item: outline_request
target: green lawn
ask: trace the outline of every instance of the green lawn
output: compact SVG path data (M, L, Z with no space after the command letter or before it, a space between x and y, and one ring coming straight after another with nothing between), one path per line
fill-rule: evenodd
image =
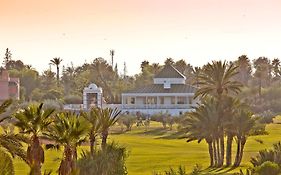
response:
M110 136L109 140L117 142L121 145L126 146L129 152L129 156L126 162L129 174L130 175L152 175L153 171L165 170L171 167L175 167L182 165L186 167L186 170L191 171L195 164L199 164L206 168L208 167L209 161L207 149L207 145L203 142L199 144L196 142L186 143L186 140L182 139L173 139L174 131L168 131L161 129L161 125L158 123L153 123L146 133L143 127L138 128L134 127L132 131L122 134L114 134ZM243 162L242 166L246 166L250 165L249 161L251 156L255 155L258 151L272 146L272 144L279 141L281 136L281 125L276 123L267 125L266 129L269 133L269 135L250 137L246 144ZM55 171L58 167L59 161L53 161L56 159L61 157L61 152L53 151L46 151L44 169L51 170L51 169ZM27 174L28 168L21 160L15 160L16 175L20 175ZM263 140L263 144L257 143L256 139ZM87 149L87 146L83 146L79 149ZM225 169L218 172L225 172L229 169ZM279 118L275 121L279 121L281 118ZM216 172L216 170L211 172ZM237 169L233 171L239 170Z

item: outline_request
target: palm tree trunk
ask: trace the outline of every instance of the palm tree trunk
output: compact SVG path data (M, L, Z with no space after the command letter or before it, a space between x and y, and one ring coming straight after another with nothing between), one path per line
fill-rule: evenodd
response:
M244 149L244 147L246 143L246 138L244 135L241 140L241 144L239 158L237 166L239 166L241 163L243 155Z
M59 86L59 66L57 64L57 86Z
M108 131L104 131L103 133L102 131L102 146L101 144L103 151L106 147L106 144L108 135Z
M230 166L232 162L232 144L233 138L232 134L228 134L227 138L227 142L226 155L226 166Z
M213 143L213 148L214 162L214 166L217 166L218 161L217 158L217 152L215 140L211 143Z
M221 161L221 159L220 155L221 157L220 150L219 138L217 138L216 140L217 150L217 154L216 152L218 161L217 164L218 167Z
M90 138L90 149L91 155L94 155L95 148L94 150L95 143L95 139L96 139L94 135L91 135Z
M235 160L234 165L234 167L237 167L238 165L239 160L240 156L241 146L241 141L240 137L237 137L237 148Z
M45 162L44 161L44 151L40 144L39 138L35 135L33 135L31 139L31 145L28 147L27 152L27 160L29 163L30 168L31 166L31 173L29 174L36 175L41 175L41 163Z
M262 80L263 79L259 78L259 97L261 100L261 92L262 84Z
M210 167L213 167L214 165L214 159L213 150L212 141L208 141L207 143L208 143L209 154L210 158Z
M219 140L220 142L220 158L219 167L222 167L224 162L224 151L225 153L224 144L224 135L222 130L222 135L221 135Z

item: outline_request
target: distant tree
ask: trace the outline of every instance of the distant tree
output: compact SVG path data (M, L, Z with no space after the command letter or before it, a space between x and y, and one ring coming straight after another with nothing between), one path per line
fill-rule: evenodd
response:
M146 67L150 64L149 63L147 60L143 60L145 61L142 61L141 66L142 73L145 68Z
M99 119L101 127L100 129L102 138L102 149L105 149L107 141L107 139L109 132L109 128L115 124L118 120L119 118L119 114L122 112L116 108L117 109L113 109L109 108L103 109L99 108L97 112L97 114L99 117Z
M174 63L174 67L183 74L185 73L185 69L186 70L188 65L187 64L185 61L186 60L180 59L182 60L177 61Z
M59 66L62 61L63 60L59 57L56 57L51 60L50 61L52 64L56 66L57 72L56 77L57 75L57 86L59 86Z
M199 77L202 70L200 67L194 67L192 70L192 75L191 84L196 85L196 87L199 87Z
M55 73L50 70L46 70L46 72L45 70L40 78L41 78L41 87L42 89L47 91L48 90L54 88L56 82L55 77Z
M111 65L113 69L114 64L114 60L115 50L111 49L110 51L111 61Z
M10 48L6 48L6 50L4 58L3 64L6 68L8 67L6 67L8 62L12 60L12 55L10 50L8 49Z
M252 72L250 61L248 57L246 56L248 55L243 55L239 56L237 61L235 61L235 63L238 67L238 74L236 76L238 81L240 81L243 85L247 85L249 80L251 76L251 72Z
M174 65L175 63L173 59L171 58L167 58L164 63L166 65Z
M261 89L263 85L269 85L271 80L271 65L269 59L265 57L259 57L259 58L253 61L254 67L255 68L254 77L258 80L259 92L259 96L261 99ZM266 83L263 83L264 82Z
M280 69L280 60L277 58L276 58L272 60L272 67L273 71L274 79L279 79L280 77L281 72Z
M123 75L124 78L127 77L127 67L126 62L124 62Z
M90 151L93 156L95 152L95 150L96 138L100 132L101 130L101 123L99 119L100 115L100 109L96 108L92 108L89 112L86 112L82 113L82 116L89 122L91 126L90 127L89 133L90 145Z

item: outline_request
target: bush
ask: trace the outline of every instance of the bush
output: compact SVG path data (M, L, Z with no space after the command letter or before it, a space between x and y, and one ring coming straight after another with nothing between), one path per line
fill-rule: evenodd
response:
M80 175L100 175L104 174L109 175L127 175L127 169L125 165L125 160L127 156L126 150L124 147L120 147L118 146L114 143L113 143L109 145L108 144L105 150L101 150L97 151L92 156L90 152L83 152L81 157L77 162L77 167Z
M136 117L131 115L122 115L119 119L119 123L126 126L126 131L130 131L134 123L135 125L136 121Z
M260 175L278 175L280 171L279 165L275 163L268 161L265 162L261 165L257 167L256 166L255 172Z
M61 102L57 100L56 100L46 99L48 100L44 100L43 103L44 104L43 107L45 109L49 108L57 110L62 110L63 108L63 106Z
M188 175L186 172L184 167L182 166L180 166L179 165L178 170L174 169L175 168L170 168L169 170L162 172L164 173L158 172L154 172L153 175Z
M280 167L281 163L281 144L279 141L278 143L273 145L273 149L265 150L261 150L256 157L252 157L251 160L251 162L255 167L260 166L264 163L268 161L278 164Z
M82 97L81 97L77 95L68 95L64 97L64 103L67 104L82 104Z

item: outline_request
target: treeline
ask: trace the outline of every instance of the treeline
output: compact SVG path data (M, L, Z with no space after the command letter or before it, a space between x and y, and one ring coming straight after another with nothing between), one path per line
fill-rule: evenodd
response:
M82 103L82 94L83 88L87 86L92 82L103 88L105 101L108 103L121 103L121 92L152 83L154 75L158 73L163 66L158 63L151 63L147 61L143 61L140 66L141 73L131 76L126 75L126 66L124 69L124 73L120 76L117 65L113 66L114 52L110 51L110 55L112 59L112 63L108 63L103 57L95 58L92 62L77 66L72 65L68 66L62 66L63 59L57 58L50 59L50 64L56 66L58 72L53 72L49 69L44 71L40 74L37 70L30 65L26 65L20 60L13 59L11 51L7 48L4 58L3 67L9 70L11 76L19 77L21 82L21 100L26 101L40 101L48 99L59 100L64 103ZM251 61L246 55L242 55L232 62L235 66L238 66L238 74L235 75L234 79L240 82L244 85L240 94L242 100L250 104L255 113L261 113L265 111L280 112L279 106L281 105L281 89L279 86L281 82L281 77L280 60L276 58L272 60L266 57L260 57ZM171 58L167 58L164 64L171 64L187 77L186 83L191 84L198 87L198 77L201 71L206 65L199 67L195 67L189 64L183 59L175 61Z

